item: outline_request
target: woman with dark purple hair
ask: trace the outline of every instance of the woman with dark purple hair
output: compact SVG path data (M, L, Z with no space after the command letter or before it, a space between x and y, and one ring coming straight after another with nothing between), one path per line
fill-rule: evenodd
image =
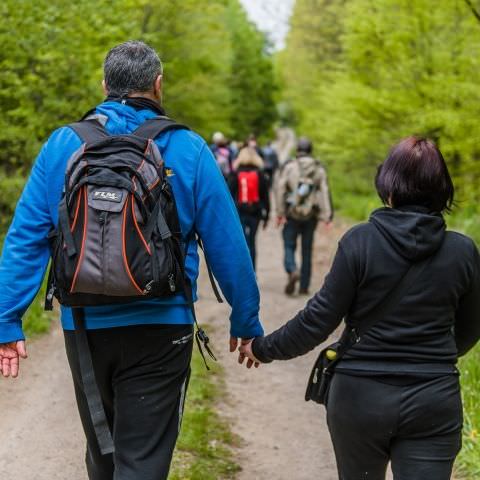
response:
M334 447L340 480L383 480L389 460L396 480L450 480L454 460L461 447L462 411L457 359L469 351L480 338L480 255L471 238L446 229L443 214L451 209L454 198L454 187L441 152L433 142L425 138L408 137L395 146L377 172L376 189L385 206L373 212L368 222L354 227L341 239L332 267L321 289L293 319L273 333L241 347L240 362L248 357L247 365L289 359L306 353L327 339L344 318L349 332L361 330L372 317L379 317L335 363L334 373L325 400L328 424ZM386 310L380 308L395 290L398 297ZM406 281L413 265L421 265L414 280ZM402 294L397 294L403 279Z

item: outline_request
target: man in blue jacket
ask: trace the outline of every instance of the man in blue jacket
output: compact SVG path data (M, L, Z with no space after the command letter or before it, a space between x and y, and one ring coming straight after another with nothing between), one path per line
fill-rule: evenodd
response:
M67 353L74 382L79 411L87 439L87 469L90 480L159 480L167 477L173 450L179 430L190 368L193 321L186 297L179 295L169 300L152 299L129 304L85 308L85 319L97 382L113 435L116 453L102 456L99 450L80 376L71 309L62 307L61 315ZM187 244L186 272L195 290L199 264L197 244L192 235L195 230L203 240L207 259L232 310L230 320L230 351L235 351L239 339L249 339L264 334L259 319L259 293L248 250L233 201L209 147L196 133L183 129L164 133L155 140L165 161L177 205L183 238ZM40 288L50 256L48 234L56 226L67 160L82 142L75 132L67 126L54 131L42 148L17 206L15 215L6 238L0 264L0 373L7 377L18 375L19 359L27 357L21 319ZM162 65L156 52L142 42L130 41L113 48L106 57L104 67L106 101L96 108L96 112L107 117L106 130L113 135L130 133L146 120L164 113L160 105L162 86Z

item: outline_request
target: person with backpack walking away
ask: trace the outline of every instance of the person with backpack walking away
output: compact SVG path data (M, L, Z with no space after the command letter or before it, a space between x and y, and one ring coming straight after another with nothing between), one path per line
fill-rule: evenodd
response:
M213 142L210 147L211 150L222 173L226 180L231 173L232 173L233 169L234 154L232 150L228 144L228 140L222 132L215 132L212 137Z
M256 267L256 235L260 222L263 222L263 227L266 228L268 222L270 210L270 206L268 186L268 182L263 172L263 161L254 148L248 146L241 149L237 158L234 163L234 171L230 176L228 180L229 187L237 207L254 268Z
M310 284L311 274L312 254L315 232L319 219L329 225L333 218L333 209L328 184L326 170L312 155L313 146L309 139L303 137L298 140L297 147L297 156L286 164L280 173L276 190L277 226L283 226L284 256L284 267L288 275L288 279L285 289L287 295L294 294L297 283L300 279L300 295L307 295ZM298 272L295 257L298 236L301 240L301 256L302 260L300 274Z
M166 117L160 102L162 87L162 66L156 51L140 41L128 41L109 50L104 63L104 88L107 98L80 121L55 131L41 149L17 206L13 220L6 237L0 264L0 374L17 377L20 357L27 357L21 319L40 287L51 255L52 261L46 305L49 309L54 295L60 302L66 349L73 379L78 408L87 440L86 464L89 480L166 480L174 447L179 432L189 377L193 341L213 357L205 332L197 326L194 332L196 289L199 266L197 248L201 238L207 261L231 307L229 349L234 352L239 339L249 339L264 333L258 318L259 292L240 223L230 193L207 144L196 133Z
M326 405L327 421L335 452L340 480L384 480L389 460L395 480L450 480L455 459L461 448L462 428L462 406L457 359L467 353L480 340L480 255L473 240L463 235L446 229L443 213L450 211L454 198L454 187L443 156L434 143L427 138L408 137L395 146L379 169L376 179L376 189L385 206L373 212L368 222L351 228L341 239L332 267L321 289L293 319L273 333L241 347L241 360L248 356L250 363L293 358L308 352L326 340L345 317L345 329L338 341L322 350L310 377L306 398Z

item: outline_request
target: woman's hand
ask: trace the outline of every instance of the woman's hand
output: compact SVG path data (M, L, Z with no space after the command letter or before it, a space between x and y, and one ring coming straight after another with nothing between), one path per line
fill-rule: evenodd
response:
M260 361L255 357L253 353L252 348L253 339L242 339L241 344L239 348L239 355L238 362L242 365L246 357L247 359L246 368L250 368L254 365L256 369L260 366Z

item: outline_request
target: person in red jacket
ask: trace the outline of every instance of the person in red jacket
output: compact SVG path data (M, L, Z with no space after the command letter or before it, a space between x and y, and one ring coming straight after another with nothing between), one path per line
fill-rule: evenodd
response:
M256 265L256 247L255 240L259 224L262 220L265 229L269 218L270 206L268 185L268 181L263 171L263 161L256 151L253 147L247 146L240 150L239 154L234 163L234 172L229 176L228 181L229 187L237 207L254 268Z

